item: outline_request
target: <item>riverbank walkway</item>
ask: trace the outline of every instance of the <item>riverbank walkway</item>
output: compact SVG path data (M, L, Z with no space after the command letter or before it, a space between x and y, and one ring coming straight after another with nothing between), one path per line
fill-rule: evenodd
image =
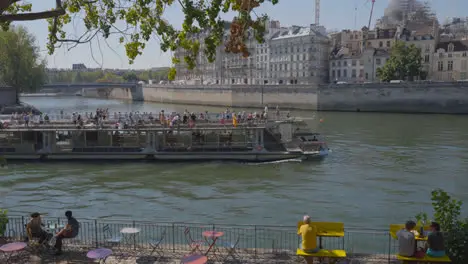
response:
M207 255L211 263L302 263L302 258L296 256L296 251L299 244L299 239L295 226L274 226L183 223L170 223L145 221L95 219L84 219L77 216L80 226L79 234L76 238L64 241L64 253L60 256L56 256L44 249L40 250L30 245L18 256L25 261L11 263L81 263L88 262L86 255L88 251L100 248L108 248L113 251L106 263L157 263L180 263L183 257L192 253L199 253ZM344 263L397 263L395 255L397 247L396 242L390 238L389 230L361 230L346 228L344 238L324 238L323 248L342 248L346 251L348 256ZM24 241L25 234L25 225L29 219L28 215L23 217L10 217L6 229L5 236L8 242L17 242ZM66 219L43 217L43 222L52 234L56 228L66 223ZM202 235L206 233L219 232L219 238L212 248L212 238Z

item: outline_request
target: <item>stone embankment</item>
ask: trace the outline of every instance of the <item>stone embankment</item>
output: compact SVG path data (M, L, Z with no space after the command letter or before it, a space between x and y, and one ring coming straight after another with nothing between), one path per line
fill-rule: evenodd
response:
M426 83L372 84L355 84L312 86L290 85L279 86L255 85L245 86L241 85L225 86L213 85L207 86L197 85L191 86L169 85L146 85L142 87L128 88L109 88L83 89L82 94L90 97L144 101L175 104L188 104L227 107L262 107L266 105L273 107L319 111L383 112L468 114L468 83L463 82L449 83Z

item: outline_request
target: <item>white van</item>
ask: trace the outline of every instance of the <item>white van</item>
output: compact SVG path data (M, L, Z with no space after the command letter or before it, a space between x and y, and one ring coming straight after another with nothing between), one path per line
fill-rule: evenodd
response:
M405 81L401 80L391 80L390 83L393 84L402 83Z

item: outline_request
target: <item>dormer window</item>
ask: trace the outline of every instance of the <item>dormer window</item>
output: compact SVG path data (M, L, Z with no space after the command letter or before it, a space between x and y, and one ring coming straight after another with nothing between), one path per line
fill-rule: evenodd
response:
M454 51L454 47L453 43L450 43L448 46L448 52L453 52Z

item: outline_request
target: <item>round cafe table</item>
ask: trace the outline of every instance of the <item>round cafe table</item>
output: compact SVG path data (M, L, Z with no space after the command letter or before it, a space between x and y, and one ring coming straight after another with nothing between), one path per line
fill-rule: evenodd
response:
M22 242L16 242L12 243L6 244L0 247L0 251L6 256L6 263L11 263L8 261L10 261L14 253L17 252L21 251L27 247L27 244Z
M212 250L213 248L213 254L215 254L216 248L216 243L218 239L224 235L224 232L214 231L204 231L202 234L206 241L209 245L209 247L205 254L206 255L208 255ZM212 242L211 243L207 240L210 238L211 238ZM215 256L217 259L216 255Z
M181 262L183 264L207 264L205 263L209 260L208 259L206 256L198 255L191 255L183 258Z
M134 244L134 248L136 248L136 235L140 232L140 228L126 227L120 230L121 234L125 235L124 236L124 244L129 244L133 243Z
M112 254L112 250L105 248L97 248L99 249L92 250L87 253L87 257L90 259L97 260L99 260L100 263L105 263L106 259Z

